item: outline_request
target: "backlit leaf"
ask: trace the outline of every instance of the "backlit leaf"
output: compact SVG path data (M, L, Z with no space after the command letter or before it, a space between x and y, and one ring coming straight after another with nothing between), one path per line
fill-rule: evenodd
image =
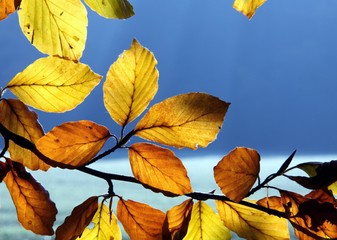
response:
M223 123L229 104L217 98L207 94L201 93L187 93L169 98L151 107L147 113L139 122L136 126L135 131L136 135L145 139L180 148L187 147L192 149L196 149L199 147L206 147L210 142L214 141Z
M54 55L73 60L79 60L85 47L85 45L87 34L87 26L88 22L86 9L80 0L22 0L18 13L19 17L19 23L22 31L28 40L41 52L50 55Z
M117 219L113 212L104 204L102 204L97 210L92 222L94 224L94 228L86 228L83 233L77 240L122 240L122 234L120 229L117 223Z
M81 204L74 208L70 216L67 217L62 225L59 226L56 231L56 240L73 239L74 239L81 235L84 230L89 224L93 218L98 208L98 198L99 197L95 196L89 198Z
M51 235L54 233L53 224L56 218L57 210L55 204L50 200L48 192L28 173L24 169L19 163L15 163L17 167L12 167L11 171L8 172L4 180L9 191L12 199L16 208L18 220L24 228L37 234L46 235Z
M100 151L107 139L111 136L107 128L90 121L84 120L76 122L66 122L59 126L55 127L49 132L37 141L36 146L39 151L49 158L56 161L55 163L57 167L66 168L79 167L84 165L88 162Z
M282 212L286 211L285 210L282 204L281 198L276 196L272 196L270 197L266 197L261 199L256 202L258 205L263 206L267 208L276 210Z
M27 106L19 100L13 99L3 99L0 103L0 121L6 128L12 132L17 134L29 140L34 143L45 134L42 128L38 121L38 117L36 113L29 110ZM50 167L46 164L30 151L21 147L10 141L8 152L9 151L12 160L21 163L25 166L32 170L46 170Z
M0 20L2 20L8 17L9 14L14 13L20 4L21 0L1 0L0 3Z
M117 215L118 219L122 224L125 230L130 237L130 239L145 240L162 240L162 229L165 219L165 215L161 210L155 209L148 205L130 200L126 200L120 199L117 206Z
M104 95L104 104L110 115L119 125L124 126L132 121L142 113L156 94L158 87L158 78L159 74L156 68L157 61L149 50L140 45L135 39L133 41L130 49L125 51L121 54L116 62L112 64L107 74L107 77L103 87Z
M133 8L131 4L126 0L84 0L91 9L96 12L100 15L107 18L112 18L125 19L130 17L134 15Z
M10 165L4 162L1 162L0 160L0 184L6 176L7 174L11 169Z
M266 2L266 0L235 0L233 6L236 10L242 13L250 19L252 18L255 13L256 9Z
M218 214L214 213L211 207L203 201L199 201L193 205L190 222L189 221L188 229L187 233L184 239L189 240L189 239L212 240L218 240L216 239L222 240L231 239L231 234L229 230L225 226L221 220Z
M251 240L255 239L264 240L262 239L268 240L272 239L277 240L285 240L290 238L288 228L288 224L286 219L280 218L266 213L262 211L251 208L240 204L227 201L220 201L216 200L216 206L218 211L221 218L224 222L226 227L233 231L241 237L247 239Z
M228 155L224 156L220 162L214 167L214 175L216 182L221 189L224 194L234 201L238 202L244 198L247 194L255 182L258 176L260 169L260 156L257 151L249 148L238 147L230 152Z
M10 89L21 101L40 110L50 112L64 112L72 109L82 102L99 82L101 77L92 71L87 65L55 57L47 57L45 58L40 58L30 65L22 72L18 74L7 84L6 88Z
M146 143L135 143L129 149L129 158L133 174L135 178L144 184L159 190L163 190L163 193L168 192L179 195L190 193L192 189L186 170L180 159L176 157L172 151L158 146Z

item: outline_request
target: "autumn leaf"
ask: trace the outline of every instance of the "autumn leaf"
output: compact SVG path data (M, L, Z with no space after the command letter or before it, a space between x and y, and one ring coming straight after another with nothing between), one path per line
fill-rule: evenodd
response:
M19 17L19 23L22 31L26 37L37 49L43 53L72 60L79 60L85 47L85 45L87 34L87 27L88 23L86 7L78 0L22 0L18 13Z
M241 237L250 240L260 239L264 239L269 240L269 239L278 240L285 240L290 238L288 228L288 224L286 219L280 218L276 216L271 215L259 210L254 209L240 204L227 201L220 201L216 200L216 207L222 220L229 229L233 231Z
M233 4L233 8L242 13L250 19L252 18L255 13L256 9L266 2L266 0L235 0Z
M94 228L86 228L82 234L77 240L95 240L93 239L101 240L105 239L122 240L122 234L120 229L117 223L117 219L113 212L104 204L101 204L97 210L95 215L92 220L93 225L94 223Z
M51 235L54 233L53 224L56 218L57 210L55 204L50 200L48 192L44 189L42 185L35 180L32 175L26 172L21 164L13 162L13 166L4 179L4 181L9 191L17 212L18 220L24 228L33 232L36 234L47 235Z
M158 190L167 195L172 195L165 192L173 193L175 195L183 195L191 192L192 188L185 168L180 159L176 157L172 151L152 144L144 143L135 143L129 149L129 158L133 174L135 178L145 185Z
M49 158L55 161L55 166L63 168L70 168L83 166L88 162L100 151L107 139L111 136L108 129L103 126L87 120L83 120L76 122L67 122L55 127L49 132L37 141L36 146L40 152Z
M130 49L125 51L121 54L116 62L112 64L107 74L106 80L103 87L104 95L104 104L110 115L119 125L124 126L135 119L137 117L143 112L155 95L158 89L158 78L159 74L156 68L157 61L149 50L140 45L135 39L133 41Z
M11 169L10 165L4 162L1 162L0 160L0 184L6 176L7 174Z
M285 212L285 210L282 204L281 198L277 196L270 196L263 198L257 201L256 204L267 208L276 210L280 212Z
M204 93L187 93L169 98L151 107L147 113L138 123L135 128L135 135L145 139L157 142L163 144L180 148L187 147L192 149L196 149L199 147L206 147L210 142L214 141L223 123L224 117L230 104L212 96Z
M214 175L216 182L220 188L222 192L232 200L238 202L244 198L254 184L259 174L260 168L260 156L257 151L249 148L238 147L230 152L228 155L224 156L220 162L214 167Z
M0 121L8 130L29 140L34 143L45 134L42 128L38 121L38 117L36 113L29 110L27 106L19 100L13 99L3 99L0 103ZM50 167L37 157L34 153L15 144L14 142L10 141L8 152L9 151L12 160L21 163L25 166L32 170L38 170L38 169L46 171Z
M125 19L130 17L134 15L133 8L131 4L126 0L84 0L89 7L100 15L107 18L112 18Z
M148 205L130 200L126 200L120 199L117 206L117 217L130 237L130 239L145 240L162 240L162 229L165 219L165 215L162 211L153 208Z
M48 112L62 112L70 110L74 108L84 100L93 89L100 81L101 77L92 71L87 65L80 63L75 63L72 61L63 59L56 57L47 57L45 58L40 58L30 65L22 72L18 74L7 84L6 88L10 89L19 99L28 105L32 106L37 109Z
M0 20L2 20L8 17L9 14L14 13L19 6L21 1L22 0L1 0L0 3Z
M214 240L222 240L231 239L231 234L229 230L225 226L218 215L212 210L212 208L203 201L199 201L193 205L190 221L188 227L187 235L183 238L187 240L191 239Z
M98 208L98 198L99 197L95 196L89 198L81 204L73 209L71 215L66 218L63 224L58 227L56 231L56 240L62 240L67 239L72 240L70 239L75 239L81 235L84 230L89 224L93 218Z

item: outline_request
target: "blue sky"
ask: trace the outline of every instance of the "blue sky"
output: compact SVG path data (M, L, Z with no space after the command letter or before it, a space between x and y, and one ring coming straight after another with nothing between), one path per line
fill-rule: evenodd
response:
M232 103L217 141L210 145L209 150L225 152L237 146L252 147L263 153L289 154L296 148L300 154L322 153L337 154L337 33L336 29L337 15L337 2L330 0L299 0L267 1L250 21L231 7L232 2L221 0L204 1L198 0L172 0L168 1L149 0L145 1L132 1L136 15L128 20L108 20L98 16L89 9L89 23L87 45L81 61L90 65L95 72L105 76L109 67L123 50L129 48L133 38L152 51L158 60L159 77L159 91L152 104L171 96L192 91L206 92ZM38 58L44 56L28 43L19 28L16 13L0 23L1 40L0 71L0 80L2 87L16 74ZM44 114L39 112L41 121L47 132L53 126L66 121L89 119L109 127L112 132L119 133L118 129L104 109L102 98L102 82L77 109L65 114Z

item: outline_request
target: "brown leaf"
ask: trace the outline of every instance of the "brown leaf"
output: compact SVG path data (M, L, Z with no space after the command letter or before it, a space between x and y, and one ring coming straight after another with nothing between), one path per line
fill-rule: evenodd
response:
M56 231L56 240L62 240L66 239L71 240L75 239L82 234L82 233L86 227L87 226L88 226L96 212L98 208L98 196L94 196L89 198L81 204L74 208L70 216L67 217L62 225L59 226Z
M130 239L145 240L162 240L162 229L165 219L165 215L162 211L153 208L148 205L130 200L126 200L120 199L117 206L117 217L130 237Z
M176 157L172 151L152 144L144 143L135 143L129 149L129 157L134 177L147 186L157 189L165 194L172 193L175 195L183 195L191 192L192 188L185 168L180 159Z
M1 162L0 160L0 182L2 182L5 177L10 170L11 169L10 165L4 162Z
M46 235L51 235L54 233L53 224L56 218L57 210L55 204L49 199L49 194L30 174L26 172L21 164L13 162L10 173L9 171L4 180L9 191L17 211L18 220L24 228L37 234Z
M257 151L252 149L248 148L239 147L231 151L228 155L224 156L220 162L214 167L214 175L216 182L221 189L224 194L229 197L232 201L238 202L244 198L254 184L258 176L260 169L260 156Z
M39 140L36 144L39 151L49 158L55 160L56 167L66 168L70 168L83 166L88 162L100 151L107 139L111 136L107 128L90 121L84 120L76 122L68 122L54 128Z
M0 103L0 121L8 130L29 140L34 143L44 135L43 129L42 128L38 121L38 117L36 113L29 110L27 106L19 100L13 99L3 99ZM50 167L41 160L33 153L29 150L23 148L10 141L8 152L9 151L12 160L21 163L25 166L32 170L38 170L38 169L46 171Z
M179 148L188 147L186 148L196 149L199 147L205 147L215 139L223 123L225 115L230 104L210 95L202 93L188 93L169 98L151 107L147 113L138 123L135 128L135 135L145 139L157 142L163 144Z
M21 0L1 0L0 3L0 20L2 20L8 17L9 14L14 13L19 6L21 2Z

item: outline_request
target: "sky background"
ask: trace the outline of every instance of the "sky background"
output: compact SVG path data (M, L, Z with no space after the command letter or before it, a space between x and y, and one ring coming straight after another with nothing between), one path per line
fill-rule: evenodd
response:
M146 1L131 1L134 7L135 16L127 20L111 20L105 19L88 9L89 22L87 44L81 62L88 64L96 72L104 76L102 82L78 108L64 114L45 114L38 111L39 118L46 131L63 122L88 119L107 126L112 133L118 134L120 130L109 116L103 105L102 88L106 73L121 52L129 48L133 38L152 51L158 61L159 79L159 90L151 105L177 94L197 91L212 94L231 104L222 129L217 140L208 147L208 151L216 151L224 154L237 146L253 147L261 153L289 155L296 148L300 154L337 154L337 33L336 29L337 17L337 1L329 0L314 1L300 0L267 1L250 21L244 16L232 8L232 2L223 0L172 0L168 1L148 0ZM5 86L15 75L37 59L44 56L27 41L19 28L17 15L14 14L0 23L0 86ZM8 92L4 97L12 97Z

